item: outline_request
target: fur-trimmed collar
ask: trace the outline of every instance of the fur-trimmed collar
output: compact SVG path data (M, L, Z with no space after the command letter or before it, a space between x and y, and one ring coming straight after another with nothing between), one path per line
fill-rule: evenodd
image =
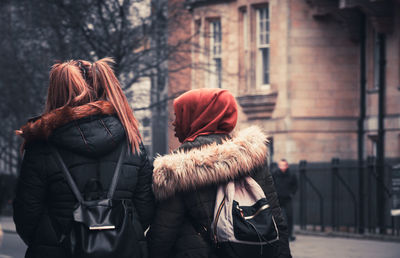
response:
M54 110L48 113L43 115L34 121L30 121L26 124L16 131L16 134L22 136L25 140L25 142L29 142L33 140L46 140L51 134L55 129L70 122L89 116L94 115L100 115L102 114L107 115L114 114L115 110L113 106L110 102L106 101L98 101L90 103L84 105L73 107L62 107Z
M180 150L171 154L156 158L154 162L153 185L154 193L157 199L166 199L178 192L182 192L199 188L203 186L221 183L250 174L253 169L266 163L267 155L267 137L258 127L253 126L241 131L230 139L224 140L222 144L216 144L216 143L187 151Z

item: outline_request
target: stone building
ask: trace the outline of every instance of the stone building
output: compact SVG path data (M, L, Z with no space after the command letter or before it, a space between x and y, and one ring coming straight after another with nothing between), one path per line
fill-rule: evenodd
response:
M179 73L169 74L168 81L169 95L186 90L205 87L218 87L228 89L235 95L240 107L238 128L254 124L258 125L270 135L270 162L285 158L296 168L301 160L307 160L307 177L304 169L300 171L300 195L295 200L296 222L305 227L310 221L324 228L324 222L328 221L332 230L338 230L342 227L359 232L400 232L400 221L389 216L391 203L400 203L400 196L392 196L388 189L394 165L400 163L400 0L185 0L169 0L171 4L182 3L186 8L186 13L180 17L181 30L169 29L169 41L174 42L190 37L193 45L185 50L186 54L180 61L192 64ZM176 148L179 144L174 136L173 128L169 127L168 138L170 150ZM171 103L169 109L169 123L175 119ZM332 158L340 158L341 168L331 163ZM176 63L170 62L168 67L174 70Z
M134 110L134 114L139 123L139 130L141 134L144 145L149 155L153 155L152 129L151 124L152 111L149 107L151 104L150 94L151 90L151 80L147 77L143 77L137 82L132 85L126 92L131 108Z
M361 154L363 159L381 154L389 161L400 158L400 1L340 0L230 0L223 1L191 0L181 1L185 3L187 11L181 22L186 31L169 31L169 37L172 42L192 35L193 41L191 52L186 55L186 61L193 65L180 73L170 75L168 85L170 94L183 90L205 87L219 87L228 89L236 96L241 109L239 127L254 124L261 126L271 137L271 161L285 158L292 163L297 163L301 160L312 162L329 162L334 157L347 160L357 160ZM169 140L170 150L178 146L170 127ZM169 105L169 122L173 120L173 108ZM180 0L170 0L175 3Z

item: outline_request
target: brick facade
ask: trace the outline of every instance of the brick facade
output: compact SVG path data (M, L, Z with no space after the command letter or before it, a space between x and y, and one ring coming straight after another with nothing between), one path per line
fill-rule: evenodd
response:
M293 164L305 159L311 162L329 162L332 157L349 160L357 160L357 123L359 116L360 76L360 40L354 32L362 25L357 25L359 11L366 14L367 40L367 80L365 132L365 157L374 154L372 141L377 133L378 93L373 89L374 73L374 31L382 30L382 25L376 25L381 17L376 18L376 14L365 11L365 5L348 7L338 3L333 9L324 3L330 1L280 0L239 0L235 1L185 1L192 3L182 24L186 28L185 33L170 31L171 41L190 35L195 35L191 53L187 53L186 57L193 65L191 69L171 76L168 85L170 94L178 91L210 86L210 54L207 50L210 44L209 21L219 19L221 26L221 36L222 88L228 89L236 96L241 107L239 127L245 127L251 124L257 124L270 134L273 141L274 161L284 157ZM385 157L397 159L400 155L400 14L400 4L393 2L390 7L393 12L389 17L390 21L386 26L386 48L385 143ZM257 9L265 6L269 7L269 86L259 87L258 82ZM179 146L170 127L169 138L169 145L171 149ZM169 122L173 121L173 111L170 105ZM247 22L245 25L243 15L247 15Z

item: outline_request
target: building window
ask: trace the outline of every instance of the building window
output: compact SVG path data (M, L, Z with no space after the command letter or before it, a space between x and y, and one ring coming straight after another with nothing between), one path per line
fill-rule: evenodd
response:
M222 84L222 74L221 45L222 35L221 28L221 24L220 20L211 20L210 23L210 66L212 74L211 77L211 86L221 88Z
M248 15L246 9L243 9L241 12L242 16L242 20L243 40L243 47L246 53L248 50L248 37L249 39L248 30Z
M248 77L249 67L249 17L247 11L245 7L241 7L239 10L240 23L239 32L239 36L238 40L240 48L239 55L239 74L240 78L241 92L246 92L249 84L248 80L249 76Z
M378 150L377 152L378 142L378 136L376 135L370 135L368 136L370 144L368 151L368 156L375 157L377 157L377 154Z
M257 8L256 22L256 26L257 58L257 66L256 71L257 81L257 85L262 88L269 88L270 79L269 68L269 59L270 53L269 49L270 47L269 32L270 34L269 25L269 7L263 7L261 8Z
M269 152L268 163L271 169L272 169L272 166L274 158L274 144L273 137L268 137L268 148Z

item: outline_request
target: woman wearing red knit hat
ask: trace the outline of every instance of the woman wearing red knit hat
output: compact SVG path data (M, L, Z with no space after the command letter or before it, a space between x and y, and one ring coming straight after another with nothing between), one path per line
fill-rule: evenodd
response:
M253 178L264 192L270 209L276 223L279 240L267 244L261 248L257 245L254 253L247 248L242 248L238 245L232 244L230 257L291 257L287 237L287 228L282 216L272 178L267 165L268 148L266 135L257 127L251 127L241 131L234 135L230 135L237 123L237 106L234 96L226 89L194 89L185 93L174 100L175 119L174 123L176 136L182 144L177 150L170 154L156 159L154 163L153 184L154 193L158 201L158 205L155 218L151 226L148 236L150 247L150 257L228 257L227 253L222 254L213 242L215 234L214 213L216 202L218 188L234 180L241 180L247 177Z

